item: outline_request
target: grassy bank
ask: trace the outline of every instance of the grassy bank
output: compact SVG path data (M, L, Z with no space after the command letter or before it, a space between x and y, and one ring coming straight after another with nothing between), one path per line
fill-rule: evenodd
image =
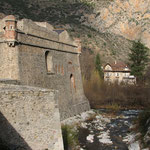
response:
M79 131L75 130L75 127L70 125L63 125L62 128L62 133L63 139L64 149L67 150L78 150L77 145L78 147L78 132Z

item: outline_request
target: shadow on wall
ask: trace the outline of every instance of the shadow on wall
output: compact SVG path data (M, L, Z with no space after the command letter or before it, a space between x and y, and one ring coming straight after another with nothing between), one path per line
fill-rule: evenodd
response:
M19 134L8 121L0 111L0 150L32 150L25 141Z

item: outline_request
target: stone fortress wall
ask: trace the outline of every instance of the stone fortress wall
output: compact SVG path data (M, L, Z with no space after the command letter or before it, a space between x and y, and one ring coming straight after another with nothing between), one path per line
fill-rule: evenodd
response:
M58 149L59 150L63 150L63 146L61 133L61 129L59 111L58 106L55 101L57 96L56 95L57 91L46 89L32 87L26 86L22 86L7 84L0 83L0 135L0 139L5 146L7 145L8 148L14 150L14 149L21 150L54 150Z
M81 45L79 39L74 40L70 38L67 32L61 29L57 30L47 23L45 22L35 22L25 19L17 21L14 16L8 16L1 20L0 24L0 80L8 83L7 86L13 86L10 83L16 84L18 90L24 86L30 86L39 88L50 89L58 92L51 92L46 94L46 100L44 99L45 91L39 92L44 96L42 100L38 93L36 96L30 93L30 88L22 95L10 98L9 102L11 105L6 106L7 96L6 97L6 101L2 99L0 105L2 114L15 129L19 134L27 143L31 149L40 150L46 149L51 150L55 149L62 150L62 138L60 134L60 125L59 114L61 120L73 116L90 109L88 101L84 95L82 84L79 56L81 52ZM11 110L19 114L16 121L11 115ZM15 95L19 95L19 92L14 92L13 87L7 92ZM56 98L49 93L54 93ZM22 120L22 118L29 118L26 120ZM5 93L1 94L5 97ZM55 107L58 103L58 108ZM56 135L51 132L56 132ZM4 132L3 132L1 137L3 137ZM55 126L56 130L52 128ZM10 141L9 144L14 143ZM40 111L42 108L43 112ZM26 135L26 130L28 131ZM39 137L40 134L41 140ZM36 126L34 130L34 126ZM55 137L51 136L55 135Z
M83 91L81 75L79 59L79 56L81 52L81 48L78 40L74 41L70 38L67 32L62 30L53 30L52 26L46 23L37 23L27 19L24 19L20 21L16 21L12 16L12 18L8 16L2 20L1 33L2 36L0 46L0 55L2 59L0 61L0 78L4 79L17 80L22 85L27 85L39 87L59 90L59 101L58 101L61 114L61 120L67 118L89 109L89 105Z

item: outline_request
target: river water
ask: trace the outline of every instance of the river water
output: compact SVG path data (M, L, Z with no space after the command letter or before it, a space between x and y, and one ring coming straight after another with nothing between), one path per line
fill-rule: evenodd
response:
M101 110L98 110L95 116L82 123L80 128L79 129L79 138L80 150L129 150L129 143L130 145L134 135L131 134L130 129L133 125L134 120L135 120L138 115L140 111L138 110L130 110L120 111L114 114L109 112L108 111L104 109L99 109ZM130 148L130 150L138 150L139 146L137 145L136 145L132 148Z

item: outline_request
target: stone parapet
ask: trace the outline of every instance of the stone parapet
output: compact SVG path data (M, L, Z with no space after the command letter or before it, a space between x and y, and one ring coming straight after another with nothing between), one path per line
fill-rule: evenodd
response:
M53 49L53 50L66 52L73 53L77 53L76 46L64 43L57 41L56 41L49 39L36 36L32 34L26 34L22 32L19 32L18 30L18 43L31 46L42 48L47 49Z
M26 19L24 19L22 20L17 22L18 42L19 43L20 43L28 45L42 47L48 49L53 49L55 50L69 52L74 53L78 53L77 48L77 47L74 43L73 39L70 38L67 32L68 31L65 31L60 34L59 34L54 30L53 32L53 27L47 23L43 22L34 22L30 20Z
M7 42L9 46L13 46L14 47L16 43L17 43L33 46L40 47L48 49L52 49L60 51L68 52L73 53L79 53L78 49L78 45L76 45L74 41L65 30L60 34L59 34L56 32L55 31L52 25L51 25L46 22L33 22L33 21L28 19L16 20L14 16L10 15L11 16L7 16L2 20L0 22L1 27L0 28L0 42L3 43Z

